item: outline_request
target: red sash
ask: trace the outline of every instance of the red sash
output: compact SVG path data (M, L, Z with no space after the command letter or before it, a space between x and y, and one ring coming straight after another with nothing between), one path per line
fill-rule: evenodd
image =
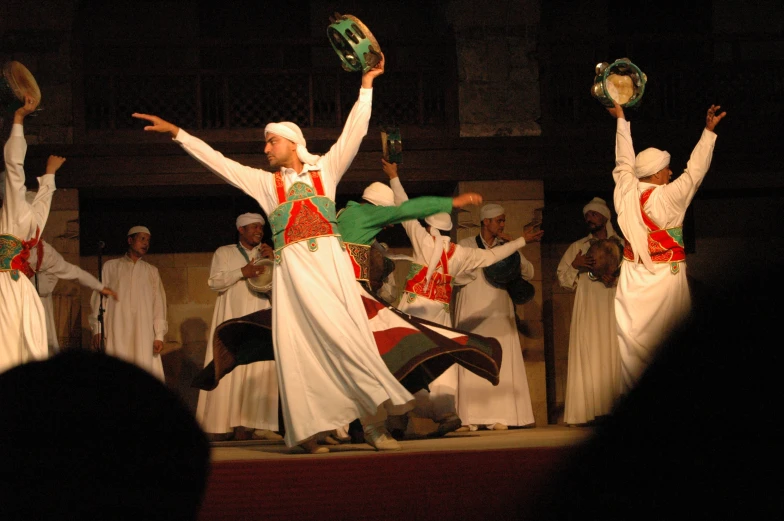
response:
M654 263L675 263L685 261L686 257L684 248L682 242L682 227L663 229L654 222L649 215L645 212L644 207L654 189L650 188L641 194L640 201L640 209L643 221L648 229L648 250L651 258ZM624 253L624 259L634 262L634 253L629 242L625 240Z
M442 251L441 257L436 267L436 271L439 266L443 268L443 274L437 271L433 272L429 285L425 288L425 281L428 269L428 266L423 266L413 277L409 277L406 283L405 291L419 295L448 305L450 303L452 294L452 281L453 277L448 273L448 261L453 255L456 249L454 244L450 244L448 251Z

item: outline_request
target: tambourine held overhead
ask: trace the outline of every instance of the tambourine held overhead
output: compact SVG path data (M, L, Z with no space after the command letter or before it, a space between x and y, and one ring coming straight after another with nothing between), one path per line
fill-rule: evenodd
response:
M591 95L607 107L612 107L614 101L623 107L632 107L639 103L643 96L647 81L647 76L633 63L627 58L622 58L611 63L603 62L596 65L594 83L591 90Z
M330 19L330 24L327 29L328 38L333 48L341 59L344 70L351 72L367 72L376 66L382 59L380 46L370 30L357 18L351 15L343 15L335 13Z
M0 79L0 109L4 113L8 114L12 113L24 105L26 96L30 96L33 100L35 105L39 106L41 99L41 91L34 77L24 65L17 61L8 61L2 65L2 76Z

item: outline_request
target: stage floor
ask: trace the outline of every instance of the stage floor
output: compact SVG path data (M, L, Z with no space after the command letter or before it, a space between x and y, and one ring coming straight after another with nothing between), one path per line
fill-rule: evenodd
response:
M451 433L441 438L431 438L400 441L402 451L377 452L369 444L343 444L329 447L331 453L315 455L305 454L299 447L289 448L282 442L250 440L240 441L211 442L212 462L305 458L338 458L348 456L370 456L386 454L409 454L427 452L454 451L479 451L505 449L517 449L574 446L587 439L593 432L590 427L545 426L541 427L514 428L504 431L495 431L481 430L473 432Z

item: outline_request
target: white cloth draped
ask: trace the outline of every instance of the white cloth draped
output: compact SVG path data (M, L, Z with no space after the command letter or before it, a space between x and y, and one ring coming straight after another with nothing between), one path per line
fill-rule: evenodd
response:
M686 262L681 262L676 273L672 273L670 263L644 263L623 261L615 298L615 312L617 321L621 371L620 382L622 392L627 392L637 381L653 357L658 346L690 310L691 302L686 273ZM710 166L717 134L705 129L691 155L684 173L674 181L665 185L654 185L639 182L634 173L635 158L629 123L620 118L617 122L616 143L616 166L613 172L615 183L614 200L622 233L630 241L636 254L645 262L644 251L647 256L647 230L640 215L640 196L646 189L654 189L643 209L663 229L681 226L687 209Z
M510 426L525 426L535 423L527 376L516 320L515 306L506 290L497 288L488 283L481 268L472 272L474 280L456 290L454 297L455 327L461 330L498 339L502 349L502 362L497 387L460 366L458 370L458 414L464 424L487 425L498 423ZM521 253L521 272L525 281L534 277L534 267ZM460 240L459 245L467 249L472 248L477 249L476 236ZM491 247L483 240L488 251Z
M438 420L452 413L456 413L459 405L458 388L458 366L454 365L429 384L430 392L423 390L417 393L417 403L415 413L420 416ZM493 249L465 248L459 245L448 262L448 271L450 276L459 277L471 270L488 266L507 257L525 245L525 239L521 237ZM449 305L404 291L397 308L406 313L440 324L451 327L452 323ZM444 241L444 251L448 251L450 244L449 237L433 237L416 219L402 223L411 242L414 252L414 262L423 266L427 266L438 241ZM395 195L395 204L400 204L409 199L398 177L389 181ZM444 273L443 267L439 267L437 271Z
M319 237L316 251L309 250L307 241L292 243L281 250L281 262L274 269L272 306L273 337L282 408L285 426L285 443L291 447L319 433L343 427L355 419L377 414L380 404L391 404L399 407L387 407L391 414L399 414L410 409L413 398L388 370L377 350L357 288L352 266L337 237ZM360 89L359 99L348 116L343 132L337 141L315 166L305 165L303 172L281 169L286 190L295 182L312 183L308 170L320 170L326 197L334 200L337 184L352 162L367 131L371 111L372 89ZM176 139L187 152L220 177L254 198L268 216L279 205L273 175L263 170L242 165L224 156L181 129Z
M161 356L153 353L153 341L158 340L163 341L168 328L165 291L157 268L141 259L134 262L127 256L107 261L102 268L102 280L105 285L113 289L119 296L118 300L104 297L104 335L107 353L132 363L146 370L161 380L165 380ZM101 293L92 292L90 323L94 335L101 333L98 317Z
M576 292L570 325L564 417L565 423L575 425L588 423L596 418L610 413L619 393L619 352L615 311L616 287L607 288L601 281L593 281L586 275L571 266L579 251L586 255L594 235L588 235L570 245L560 261L557 270L560 286Z
M242 427L278 431L278 385L275 362L269 361L237 366L221 379L217 387L211 391L200 391L196 415L204 430L209 433L224 433L232 431L234 427ZM206 349L205 366L213 360L213 339L216 327L225 321L270 308L270 301L266 296L250 289L240 271L248 262L235 244L219 247L213 256L208 284L212 290L218 292ZM260 257L258 246L250 250L245 250L249 260Z
M12 280L12 272L0 272L0 349L0 372L30 360L47 358L48 353L45 314L43 306L31 281L20 271L18 280ZM38 178L39 190L32 205L26 201L24 162L27 148L22 125L14 124L4 148L4 155L6 171L5 194L0 215L0 234L9 234L23 240L29 240L35 236L37 229L42 233L48 217L51 200L55 188L54 175L48 174Z
M59 346L52 294L57 284L60 279L71 280L76 280L82 285L98 292L105 287L97 278L79 267L66 261L58 251L50 244L45 241L41 241L43 248L43 254L40 260L40 266L33 279L34 284L40 297L45 313L49 352L53 354L59 351ZM29 264L35 269L39 261L38 256L38 247L30 251Z

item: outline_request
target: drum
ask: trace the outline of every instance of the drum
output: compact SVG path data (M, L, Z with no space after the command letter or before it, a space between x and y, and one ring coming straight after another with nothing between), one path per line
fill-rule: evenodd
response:
M647 76L634 64L627 58L622 58L610 64L603 62L596 65L594 82L591 92L594 97L607 107L613 107L613 100L623 107L633 107L642 99L647 81Z
M605 285L609 287L613 286L618 275L623 255L623 245L620 240L613 238L599 239L592 243L585 256L591 256L595 262L594 267L587 275L593 280L601 280Z
M30 96L34 99L36 107L40 104L41 96L41 92L35 79L28 69L22 64L16 61L9 61L4 64L2 68L2 78L0 78L0 109L4 113L11 114L24 105L25 95Z
M272 288L273 278L274 260L263 258L254 261L254 265L261 266L265 268L259 275L246 279L246 282L250 289L256 292L268 295L271 294Z
M522 278L521 271L521 257L519 252L515 252L510 256L487 267L483 268L484 275L489 284L500 289L505 289L508 293L513 302L517 305L521 305L530 301L535 296L535 289L530 283Z
M351 15L343 15L335 13L330 19L331 24L327 28L328 38L333 48L341 59L344 70L351 72L367 72L378 64L381 60L381 51L377 41L368 28L357 18Z

